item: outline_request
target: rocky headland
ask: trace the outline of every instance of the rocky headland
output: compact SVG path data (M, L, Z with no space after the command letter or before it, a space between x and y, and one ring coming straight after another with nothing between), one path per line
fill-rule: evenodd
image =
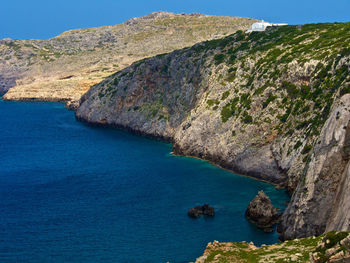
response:
M78 119L93 124L119 127L145 135L161 138L173 142L175 153L206 159L227 169L287 188L292 195L291 201L283 214L279 229L282 239L319 235L332 230L350 230L350 178L349 174L350 102L350 23L316 24L294 26L271 27L266 31L247 34L241 31L224 38L200 43L190 47L138 61L93 86L81 99L76 115Z
M7 92L3 99L11 100L67 101L68 105L77 106L77 102L84 93L93 85L100 82L107 76L128 66L137 60L189 46L205 40L220 38L241 30L247 29L255 20L246 18L209 16L200 14L177 14L166 12L156 12L146 16L131 19L122 24L117 25L67 31L56 37L46 40L20 40L4 39L0 40L0 94Z
M304 263L302 262L321 263L332 262L343 263L350 262L350 234L347 232L329 232L329 233L316 237L311 237L287 241L279 244L256 246L252 243L242 242L233 242L221 243L217 241L208 244L204 254L196 260L196 263L217 262L233 262L250 263L248 262L261 263L288 262L295 262Z

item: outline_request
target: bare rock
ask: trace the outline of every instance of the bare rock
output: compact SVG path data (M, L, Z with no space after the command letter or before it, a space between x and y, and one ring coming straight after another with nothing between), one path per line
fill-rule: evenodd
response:
M251 222L255 224L260 228L267 229L267 230L271 228L272 226L278 222L279 216L276 208L274 208L269 198L263 191L259 191L258 195L251 201L245 213L246 218Z
M214 208L208 205L209 204L205 204L202 206L199 205L193 208L189 209L188 214L188 216L194 218L198 218L202 215L209 216L213 217L215 215Z

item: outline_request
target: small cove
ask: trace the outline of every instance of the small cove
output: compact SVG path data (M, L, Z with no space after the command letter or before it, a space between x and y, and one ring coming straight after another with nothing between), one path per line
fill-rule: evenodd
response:
M243 216L246 207L259 190L264 190L270 197L275 206L283 209L289 199L285 191L247 177L238 176L198 159L171 155L171 144L133 135L119 130L88 126L75 120L74 113L65 109L63 103L29 102L5 102L0 100L0 118L2 126L0 133L0 156L1 160L0 175L0 262L64 262L185 262L192 261L202 254L208 242L215 240L224 241L252 241L258 245L276 243L279 236L275 233L265 233L248 223ZM187 210L195 205L208 203L215 208L216 216L212 219L208 218L192 219L187 216Z

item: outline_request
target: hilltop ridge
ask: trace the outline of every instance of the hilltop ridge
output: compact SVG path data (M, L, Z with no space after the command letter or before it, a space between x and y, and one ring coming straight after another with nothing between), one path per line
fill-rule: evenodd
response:
M6 39L0 40L0 91L4 93L10 89L3 99L12 100L23 100L76 101L94 84L98 83L111 74L128 66L135 61L148 57L182 48L203 41L222 37L240 30L247 29L255 20L247 18L210 16L199 14L176 14L165 12L156 12L143 17L130 19L122 24L93 28L66 31L58 36L47 40L16 40Z

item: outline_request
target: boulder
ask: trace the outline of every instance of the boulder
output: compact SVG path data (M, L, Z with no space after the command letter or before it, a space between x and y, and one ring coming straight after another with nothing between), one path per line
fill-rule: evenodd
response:
M198 218L202 215L209 216L213 217L215 215L214 208L208 205L209 204L205 204L202 206L199 205L195 207L188 210L188 216L194 218Z
M276 208L274 208L269 198L263 191L259 191L257 196L251 201L245 213L246 218L251 222L258 226L259 228L263 228L267 232L271 232L271 227L279 221L279 217L280 217Z

